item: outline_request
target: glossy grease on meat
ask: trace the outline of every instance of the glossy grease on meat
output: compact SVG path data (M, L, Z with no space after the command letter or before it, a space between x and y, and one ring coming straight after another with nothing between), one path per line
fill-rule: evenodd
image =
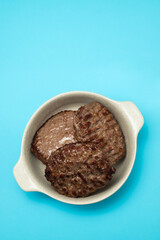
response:
M63 111L48 119L40 128L36 133L35 135L31 146L31 150L34 155L40 160L44 163L46 164L52 152L65 145L66 144L77 142L74 136L73 120L75 112L73 111Z
M115 171L115 169L109 165L109 164L106 160L102 151L98 146L93 143L72 143L74 144L69 144L62 147L57 150L51 154L50 158L46 166L45 175L48 181L50 181L53 187L61 194L71 197L85 197L93 193L98 189L100 189L106 186L108 182L112 177L112 175Z
M97 144L103 151L104 152L107 159L110 163L112 165L113 165L117 162L125 157L126 152L126 148L124 136L120 127L117 121L114 117L113 115L108 109L97 102L93 102L83 106L78 109L75 115L74 122L75 133L77 140L77 141L84 142L93 142Z

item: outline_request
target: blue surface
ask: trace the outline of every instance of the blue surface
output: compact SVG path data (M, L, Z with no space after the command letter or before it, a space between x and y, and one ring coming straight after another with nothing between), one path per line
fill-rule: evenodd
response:
M0 124L1 168L0 180L1 184L0 209L0 240L7 240L13 239L20 240L36 239L41 240L46 239L65 240L84 239L90 240L105 239L113 240L129 239L146 240L151 239L160 240L160 125L160 0L142 1L137 0L133 1L116 0L108 1L16 1L0 0L0 107L1 111ZM138 137L138 151L133 171L125 184L118 192L108 199L96 204L85 206L73 206L59 202L39 193L27 193L21 190L14 179L12 171L20 155L20 148L23 131L28 121L36 109L48 99L60 93L74 90L85 90L95 92L116 100L133 101L139 108L144 116L145 122L144 126Z

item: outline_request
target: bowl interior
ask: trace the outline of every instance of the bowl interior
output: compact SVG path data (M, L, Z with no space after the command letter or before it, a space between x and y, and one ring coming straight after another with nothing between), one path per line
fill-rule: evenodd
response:
M22 142L22 159L25 163L28 173L37 187L38 190L43 192L52 197L61 201L76 204L84 204L96 202L108 197L120 188L127 178L132 168L134 162L136 150L136 141L132 126L130 121L126 113L122 111L120 103L106 98L100 95L92 93L84 92L72 92L70 93L62 94L50 100L41 106L35 113L30 120L25 130ZM121 127L124 134L127 148L126 158L122 161L116 165L116 172L111 180L107 186L103 189L95 193L88 197L84 198L77 198L77 199L66 197L57 193L50 184L45 178L44 175L45 165L43 164L37 159L34 156L30 151L31 143L34 135L37 130L48 118L57 113L64 110L76 110L81 106L85 104L93 101L97 101L105 106L113 113L115 117L118 121Z

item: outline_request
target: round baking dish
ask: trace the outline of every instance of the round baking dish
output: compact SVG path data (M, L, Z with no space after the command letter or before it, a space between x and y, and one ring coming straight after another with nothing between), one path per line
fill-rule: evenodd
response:
M125 102L120 102L112 100L101 95L95 93L79 91L75 91L61 94L52 98L43 104L33 115L29 121L25 129L23 136L21 148L21 154L19 160L15 166L13 171L15 179L21 188L25 191L36 191L41 192L53 198L66 203L83 205L81 204L89 204L97 202L107 198L117 191L126 181L132 169L135 160L137 145L137 136L139 131L142 127L144 123L144 120L142 115L136 106L136 105L129 101ZM75 110L79 107L85 104L94 101L99 102L103 105L107 107L114 115L118 121L121 127L124 134L127 148L127 153L125 159L116 166L116 174L114 174L113 178L105 188L95 193L90 196L83 198L72 198L64 196L55 191L49 182L45 179L44 174L45 165L44 165L30 152L30 148L33 137L38 128L50 117L58 112L65 110Z

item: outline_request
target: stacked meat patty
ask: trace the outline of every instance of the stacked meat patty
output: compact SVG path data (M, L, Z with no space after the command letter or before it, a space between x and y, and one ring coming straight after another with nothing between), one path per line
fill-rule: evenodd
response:
M75 143L73 144L69 144L59 149L51 154L50 160L47 165L45 173L47 180L51 182L52 186L60 193L72 197L84 197L94 192L98 189L104 187L111 178L113 173L115 172L115 169L109 165L102 151L98 146L93 143Z
M73 121L75 113L74 111L63 111L48 119L40 128L36 133L33 140L31 147L31 151L33 152L35 156L45 164L47 164L47 163L52 152L56 151L59 148L67 144L76 142L76 140L74 136L74 132Z
M63 111L53 116L42 125L35 135L32 142L31 150L34 155L46 165L45 176L48 181L50 181L55 190L64 195L71 197L85 197L106 186L115 171L114 165L125 157L126 153L126 148L124 136L120 127L113 115L108 109L97 102L92 102L81 107L76 111Z
M76 136L77 141L84 142L92 142L97 144L103 151L107 159L110 163L112 165L114 164L123 158L124 158L126 150L125 149L125 142L123 134L121 129L117 121L107 108L96 102L95 102L88 104L79 108L75 114L74 123L75 130Z

